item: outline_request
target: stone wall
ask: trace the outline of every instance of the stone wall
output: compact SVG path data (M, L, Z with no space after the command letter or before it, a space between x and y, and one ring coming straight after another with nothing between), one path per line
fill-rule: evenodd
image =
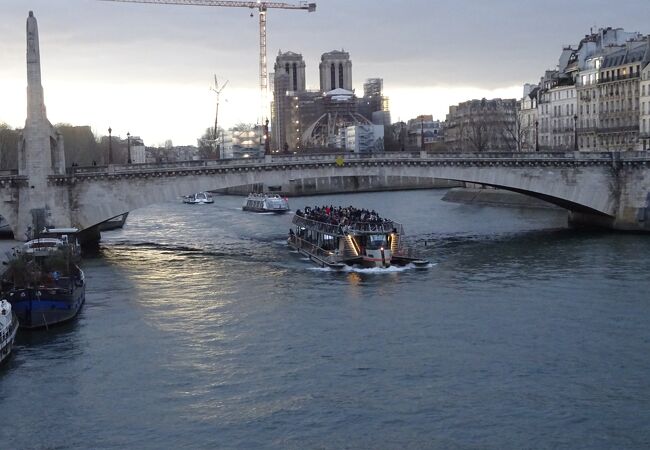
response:
M441 179L433 179L429 177L395 176L372 176L346 176L324 177L289 180L281 186L266 185L262 183L225 188L214 191L222 194L237 195L247 195L251 192L265 192L276 193L287 196L319 195L337 193L364 192L371 192L391 190L404 190L460 187L463 183Z

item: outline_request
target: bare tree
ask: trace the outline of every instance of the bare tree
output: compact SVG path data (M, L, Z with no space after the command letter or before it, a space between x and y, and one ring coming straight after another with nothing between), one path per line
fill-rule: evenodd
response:
M18 142L20 138L20 132L11 128L10 126L4 123L0 123L0 169L18 169Z
M197 140L198 152L200 159L219 159L221 147L222 143L219 143L219 136L223 136L223 129L219 127L215 135L214 127L210 127L205 130L203 135Z
M70 166L74 163L89 166L94 162L105 163L105 154L99 146L90 126L75 126L63 123L55 124L55 129L63 135L66 165Z
M522 117L519 109L516 105L514 108L506 107L503 112L501 123L499 127L499 132L503 142L504 147L509 151L522 152L522 146L525 140L527 130L522 125Z
M469 145L474 151L479 152L487 151L493 134L493 130L484 114L477 113L471 109L470 109L465 129L465 136Z

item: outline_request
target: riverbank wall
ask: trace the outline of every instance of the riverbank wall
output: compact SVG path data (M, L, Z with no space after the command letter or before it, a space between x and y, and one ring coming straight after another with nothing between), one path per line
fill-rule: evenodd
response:
M401 190L429 189L457 187L463 184L452 181L420 177L396 176L340 176L338 177L326 177L289 180L284 184L279 186L273 186L261 184L245 185L216 190L216 193L232 195L247 195L251 192L275 193L285 196L304 196L340 193L369 192Z

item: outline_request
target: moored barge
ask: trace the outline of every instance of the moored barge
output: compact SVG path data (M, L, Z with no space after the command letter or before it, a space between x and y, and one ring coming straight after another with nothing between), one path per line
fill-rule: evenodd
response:
M25 329L44 328L73 319L78 313L85 300L85 277L83 271L76 263L79 258L79 248L76 238L77 229L56 229L43 234L58 237L42 237L29 241L16 250L16 254L8 263L8 268L1 279L2 298L9 302L20 322L20 326Z

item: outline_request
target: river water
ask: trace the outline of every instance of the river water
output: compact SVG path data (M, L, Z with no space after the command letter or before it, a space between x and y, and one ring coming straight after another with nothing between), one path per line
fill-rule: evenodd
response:
M373 209L404 224L410 244L433 263L430 269L361 270L335 273L315 267L285 247L291 217L241 212L241 197L216 197L213 205L160 204L132 212L124 229L104 234L100 255L82 261L88 279L87 302L77 320L55 330L20 334L13 357L0 370L0 447L10 449L226 448L325 449L476 448L648 448L650 444L650 242L647 236L573 231L565 228L565 213L551 210L523 210L453 204L440 201L444 191L416 191L293 198L294 209L317 204L352 205Z

